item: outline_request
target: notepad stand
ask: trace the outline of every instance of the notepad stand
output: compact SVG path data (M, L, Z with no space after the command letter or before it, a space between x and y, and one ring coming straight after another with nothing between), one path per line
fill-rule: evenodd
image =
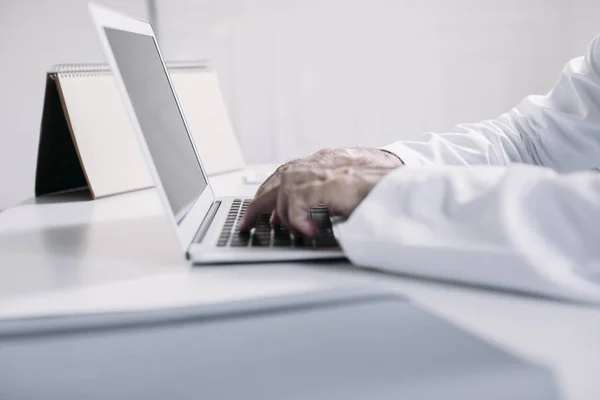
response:
M153 182L119 91L108 67L101 64L56 66L47 75L36 172L35 196L88 188L93 199L153 186ZM241 150L228 115L215 72L202 63L181 63L168 65L173 84L195 143L208 175L245 168L245 164Z

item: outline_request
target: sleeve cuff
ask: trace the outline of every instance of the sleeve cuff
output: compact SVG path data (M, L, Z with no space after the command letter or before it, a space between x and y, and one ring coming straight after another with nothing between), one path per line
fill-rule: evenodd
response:
M382 179L360 203L347 220L334 220L333 227L334 234L346 257L355 265L359 265L363 264L364 258L364 247L355 245L358 243L364 244L370 242L370 238L375 237L376 233L367 221L380 221L385 220L387 211L385 207L382 207L387 197L387 192L386 187L389 181L394 179L393 175L403 172L401 167L396 171L392 172Z
M381 149L394 154L400 158L404 164L408 167L415 167L429 165L433 165L433 163L425 157L419 152L415 150L410 147L409 143L405 143L400 141L379 148Z

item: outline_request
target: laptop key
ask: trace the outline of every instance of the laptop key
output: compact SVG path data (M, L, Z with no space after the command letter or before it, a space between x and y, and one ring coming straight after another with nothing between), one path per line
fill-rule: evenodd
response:
M317 237L315 240L315 247L320 248L337 248L338 246L337 240L333 237Z
M290 233L288 229L280 225L273 226L273 246L278 247L290 247L292 243L292 239Z
M232 248L233 247L244 247L248 245L250 238L250 236L248 232L236 232L233 236L231 243Z
M312 219L318 227L319 231L318 235L314 240L300 235L294 236L287 227L281 225L271 226L270 221L270 214L264 214L259 217L256 225L252 232L240 232L238 224L244 213L250 201L245 201L239 204L234 203L230 212L225 221L221 235L217 243L219 247L227 246L228 242L231 247L244 247L248 246L255 247L292 247L309 249L316 248L339 248L338 243L333 235L329 212L325 207L313 208L310 213Z
M292 242L291 238L275 238L273 242L273 246L276 247L290 247L292 243Z
M313 246L313 240L303 236L296 236L295 235L294 240L295 247L308 248L312 248Z
M253 237L252 242L252 246L255 247L268 247L270 244L270 236L262 235L256 235L256 233Z
M273 228L274 235L277 237L288 237L290 236L290 232L286 227L279 225L275 225Z

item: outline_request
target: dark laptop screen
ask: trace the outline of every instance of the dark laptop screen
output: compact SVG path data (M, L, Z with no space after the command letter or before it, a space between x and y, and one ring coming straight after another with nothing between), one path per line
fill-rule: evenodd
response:
M156 43L153 37L105 27L106 34L135 113L138 120L170 205L178 221L182 219L207 186L189 136L162 63Z

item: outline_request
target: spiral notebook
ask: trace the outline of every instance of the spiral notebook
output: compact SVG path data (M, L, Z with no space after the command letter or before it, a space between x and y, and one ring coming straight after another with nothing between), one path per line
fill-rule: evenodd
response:
M102 64L67 64L54 66L47 76L37 162L35 196L88 188L93 198L121 193L153 186L153 182L140 149L130 120L111 73L107 66ZM193 138L209 175L244 168L244 159L227 112L215 72L202 63L168 64L170 74Z

